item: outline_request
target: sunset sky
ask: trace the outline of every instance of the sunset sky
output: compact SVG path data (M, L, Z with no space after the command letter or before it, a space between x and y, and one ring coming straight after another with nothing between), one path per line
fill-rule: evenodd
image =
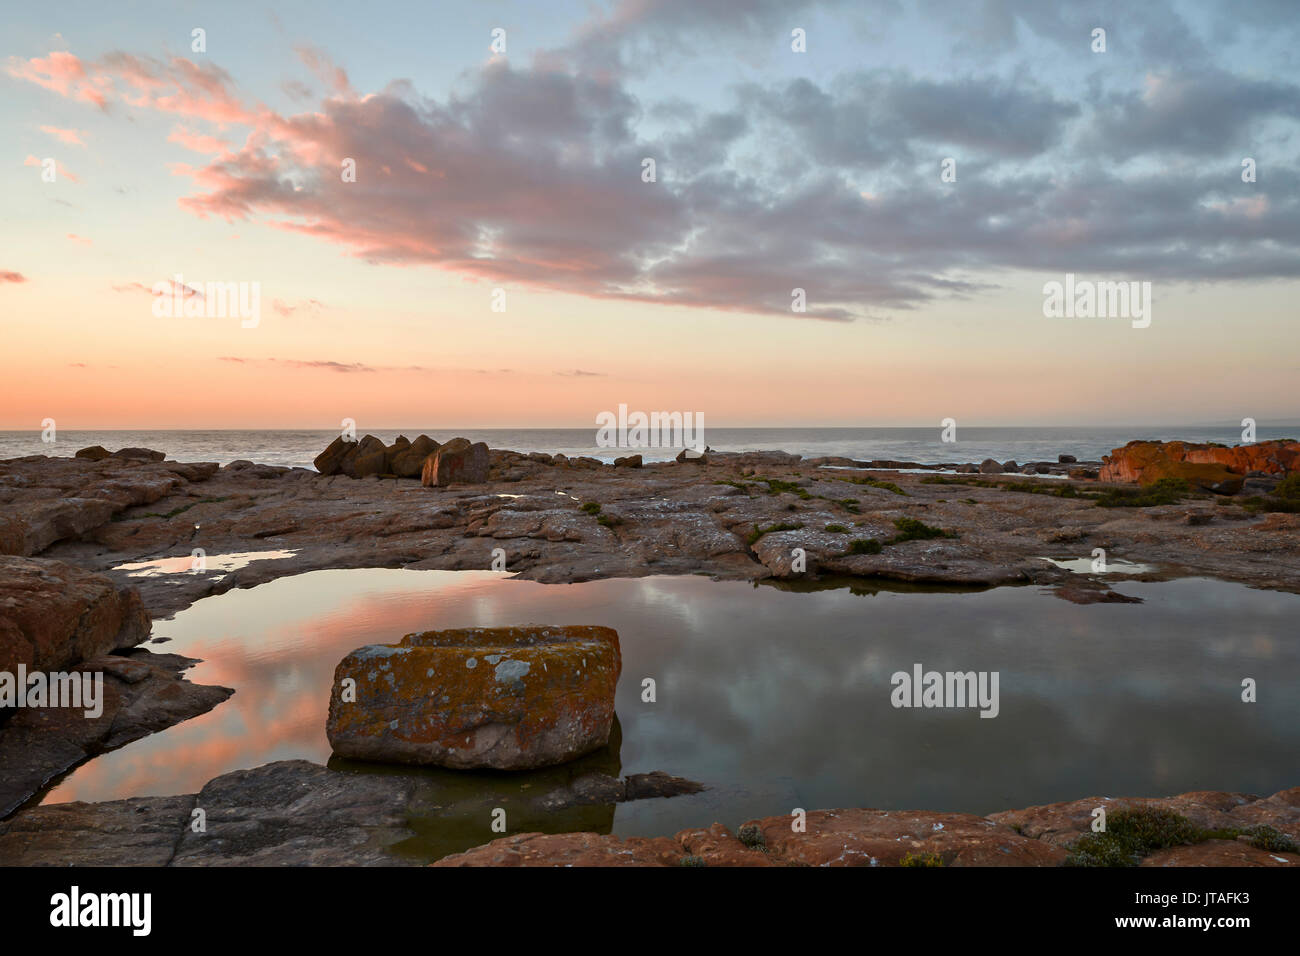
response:
M953 3L666 0L316 3L78 3L5 5L0 53L0 317L0 429L87 428L334 428L346 416L372 426L589 426L602 409L701 411L711 425L935 425L946 416L974 425L1299 421L1300 185L1300 23L1293 0L1055 4L1017 0ZM1086 280L1152 282L1152 325L1136 330L1126 318L1045 318L1042 286L1071 272ZM186 283L257 282L262 306L256 328L236 317L156 317L151 288L180 274ZM807 313L791 312L793 288L806 289ZM1256 160L1256 182L1242 182L1244 157ZM952 157L957 181L941 182L941 162ZM657 182L642 181L643 159L655 159ZM794 29L806 31L806 53L791 50ZM193 29L206 30L206 52L192 50ZM1106 52L1092 51L1096 27L1106 29ZM496 28L505 30L505 54L490 49ZM494 289L505 290L505 312L492 311Z

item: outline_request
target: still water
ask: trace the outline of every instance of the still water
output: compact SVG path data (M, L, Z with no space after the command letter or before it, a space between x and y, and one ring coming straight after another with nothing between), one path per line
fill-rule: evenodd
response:
M216 775L281 759L331 760L324 729L334 666L349 650L423 629L532 623L608 625L620 632L624 666L616 703L622 740L582 765L618 775L659 770L705 783L705 793L545 815L524 809L511 817L511 831L591 829L630 835L658 835L717 821L728 824L802 808L871 807L987 812L1088 796L1157 796L1204 788L1268 794L1300 782L1300 596L1199 579L1116 586L1146 603L1076 606L1033 587L957 592L855 585L801 591L692 577L655 577L548 586L482 571L320 570L204 599L153 629L171 641L154 649L202 658L190 679L236 688L236 694L211 712L91 761L59 782L45 803L195 792ZM429 858L483 842L481 806L518 806L573 774L571 767L529 775L374 769L422 775L449 806L465 801L476 821L458 830L452 810L418 822L415 855ZM891 706L891 675L920 663L926 670L999 672L999 716L983 720L976 709L897 709ZM1258 681L1258 703L1241 702L1241 682L1247 676ZM657 702L641 701L645 677L656 680Z

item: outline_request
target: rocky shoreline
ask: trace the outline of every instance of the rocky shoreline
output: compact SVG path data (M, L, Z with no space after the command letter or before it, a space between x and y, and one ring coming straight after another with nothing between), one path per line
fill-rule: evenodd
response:
M215 707L233 691L191 684L180 676L194 661L144 651L149 616L168 617L203 597L311 570L370 567L504 571L546 583L661 574L708 574L718 579L807 583L844 576L952 586L1040 585L1077 604L1130 599L1111 591L1109 582L1203 576L1300 593L1300 510L1288 494L1300 452L1294 441L1254 451L1135 443L1098 462L956 463L951 466L801 457L780 452L682 454L676 462L645 464L635 455L610 465L591 459L490 450L457 439L442 446L423 437L389 448L364 440L334 453L337 474L256 464L179 463L147 449L86 449L76 459L33 456L0 462L0 647L6 663L103 671L108 691L103 717L55 726L47 710L0 714L0 817L12 813L59 775L88 758ZM609 844L514 836L511 848L492 844L492 860L577 854L586 862L612 852ZM19 811L0 832L32 842L54 807ZM1100 576L1075 574L1061 564L1097 555L1126 569ZM141 577L124 566L179 559L181 570ZM251 561L231 569L204 566L207 557L252 552ZM713 831L692 831L727 849L729 837ZM662 844L647 844L651 855L678 852ZM836 816L884 811L825 811Z
M1196 491L1109 508L1096 497L1136 492L1132 483L1010 475L888 471L838 459L803 459L780 452L708 455L699 460L617 467L594 461L493 450L484 482L427 488L416 478L323 476L313 471L237 461L225 466L112 456L98 461L37 456L0 462L0 553L39 556L101 573L138 589L153 616L167 617L204 596L310 570L361 567L490 570L495 547L505 551L505 571L548 584L651 574L708 574L720 579L749 580L848 575L932 584L991 586L1011 583L1082 586L1089 582L1044 560L1085 557L1102 547L1109 557L1157 567L1142 579L1200 575L1300 593L1300 514L1269 510L1267 498ZM209 555L275 551L292 553L235 569L134 576L120 565L186 557L197 548ZM952 536L901 540L878 551L858 542L897 540L899 519L913 519ZM793 549L806 552L806 570L794 571ZM1077 463L1043 467L1077 471Z
M573 817L574 833L518 832L492 839L490 801L450 809L436 787L409 777L337 771L304 761L283 761L219 776L193 795L40 806L0 824L0 864L54 866L227 866L270 865L420 866L419 831L456 813L482 839L482 846L442 857L433 866L1034 866L1098 865L1079 851L1080 841L1088 842L1095 809L1104 807L1116 831L1127 813L1170 830L1167 837L1134 846L1125 866L1296 866L1300 861L1293 835L1300 831L1300 787L1268 796L1204 791L1151 799L1095 797L980 816L930 811L846 809L808 811L799 831L788 814L747 821L733 831L718 823L681 831L671 837L621 837L609 834L615 801L690 793L699 786L660 774L618 779L596 772L580 773L537 798L535 805L549 815L586 811ZM193 826L201 809L203 829Z

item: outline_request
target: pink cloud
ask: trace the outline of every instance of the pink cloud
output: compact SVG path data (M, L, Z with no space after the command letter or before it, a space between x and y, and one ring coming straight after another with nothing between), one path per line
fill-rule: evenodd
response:
M383 92L361 95L351 90L346 73L313 48L303 47L298 56L333 91L316 110L287 115L241 101L229 74L214 64L113 53L88 66L74 60L84 82L134 108L147 108L218 126L243 125L249 130L241 146L216 151L218 140L185 125L168 138L213 156L205 165L171 163L170 173L190 179L196 191L178 200L182 209L200 217L253 221L327 242L371 263L442 268L476 280L516 284L599 298L790 315L790 273L820 290L804 318L848 321L855 315L837 303L902 300L920 295L911 285L844 267L845 257L791 239L791 221L805 214L796 198L776 202L745 194L742 183L725 171L705 171L695 183L649 185L641 179L641 160L660 151L634 133L641 105L614 77L577 72L543 58L520 70L505 61L490 63L443 103L417 96L407 82L393 82ZM42 77L32 61L10 68L16 75ZM851 229L829 246L853 245ZM355 163L356 180L340 175Z
M198 64L180 57L173 57L166 63L121 52L111 53L93 63L83 62L73 54L55 51L43 58L10 58L6 68L10 75L36 84L72 99L91 102L105 110L114 98L134 108L147 108L208 121L222 125L255 122L259 111L244 106L232 92L233 82L225 71L210 63Z
M272 306L275 311L282 316L287 317L298 311L302 310L315 313L326 307L318 300L314 298L290 304L278 299L273 301Z
M93 240L88 238L77 235L78 234L69 233L66 237L67 239L87 245L93 244Z
M69 98L92 103L102 109L107 107L106 91L112 84L106 77L89 75L82 61L73 54L62 51L53 51L46 57L27 60L13 56L9 59L6 70L11 76L31 82Z
M14 271L10 271L0 270L0 282L9 283L24 283L29 281L25 276L18 272Z
M174 294L178 288L176 283L170 279L161 281L167 286L168 292L156 292L153 287L145 285L137 281L121 284L116 284L112 286L115 292L143 292L151 295ZM196 296L203 297L202 292L195 288L188 286L181 286L185 298Z
M308 44L304 44L294 48L300 59L322 83L340 94L349 94L353 93L347 73L341 68L335 65L329 57L317 48Z
M39 128L44 132L54 137L60 141L68 145L84 146L86 145L81 138L81 132L75 129L63 129L56 127L43 125Z
M168 138L168 142L176 143L189 150L200 153L212 155L218 155L229 151L231 147L228 142L217 137L201 134L181 126L177 126L173 129Z

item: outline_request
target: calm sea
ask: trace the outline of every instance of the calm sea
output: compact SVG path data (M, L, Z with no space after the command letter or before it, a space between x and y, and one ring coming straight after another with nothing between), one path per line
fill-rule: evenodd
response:
M1232 445L1241 443L1241 427L1123 427L958 427L956 443L943 443L939 427L803 428L705 428L706 444L719 451L783 450L808 457L841 456L858 459L891 459L924 463L975 462L991 457L1001 461L1055 460L1059 454L1071 454L1081 460L1095 460L1133 439L1211 441ZM40 431L0 432L0 459L39 454L69 457L82 448L99 444L110 450L131 446L159 449L175 460L228 462L239 459L269 464L312 468L313 459L339 432L330 430L125 430L59 431L55 443L42 443ZM596 428L443 429L416 426L370 430L388 444L400 433L411 439L424 432L440 442L458 436L487 443L490 448L590 456L607 462L629 451L596 446ZM1257 440L1300 436L1300 426L1259 426ZM672 459L680 448L637 449L647 461Z

